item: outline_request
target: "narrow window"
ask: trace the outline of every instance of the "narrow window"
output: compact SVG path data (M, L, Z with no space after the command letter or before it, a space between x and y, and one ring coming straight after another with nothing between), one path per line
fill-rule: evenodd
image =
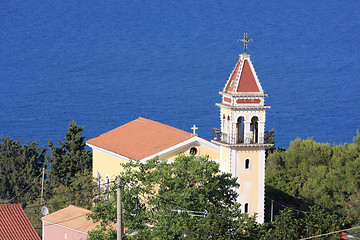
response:
M250 169L250 161L251 160L247 159L245 161L245 169Z
M105 185L104 183L105 191L105 199L109 199L109 195L110 185L109 177L107 175L105 178Z
M249 213L249 203L245 203L244 208L244 213Z
M250 142L253 143L258 143L258 118L259 117L256 116L252 117L250 127Z
M96 178L97 188L100 189L101 183L101 176L99 171L97 171Z
M237 121L236 128L237 128L236 135L237 133L236 141L237 139L237 143L244 143L244 123L245 125L244 117L240 116Z

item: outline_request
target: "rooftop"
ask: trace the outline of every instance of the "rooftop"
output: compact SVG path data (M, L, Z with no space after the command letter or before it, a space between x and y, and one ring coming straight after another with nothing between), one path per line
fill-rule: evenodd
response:
M72 205L69 205L69 206L65 208L48 215L43 217L41 220L53 224L61 225L62 226L76 230L86 233L94 228L98 223L94 223L90 220L87 220L86 217L87 214L91 213L91 211L83 208Z
M39 236L35 230L27 216L22 208L21 204L0 204L0 239L3 240L9 239L26 240L40 240Z
M87 144L112 152L133 160L138 161L158 153L175 145L194 137L192 134L176 128L154 121L140 117L135 120L87 141Z

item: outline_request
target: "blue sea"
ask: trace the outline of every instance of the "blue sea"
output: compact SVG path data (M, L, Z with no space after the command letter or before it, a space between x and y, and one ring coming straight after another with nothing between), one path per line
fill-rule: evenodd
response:
M0 3L0 136L38 142L39 146L45 145L49 139L63 140L70 121L75 120L78 125L83 126L86 140L106 132L141 116L191 132L192 125L197 124L199 136L211 140L213 127L220 127L219 109L214 105L221 100L219 93L223 88L241 50L240 39L245 31L252 40L247 49L264 90L268 95L265 102L272 107L267 111L266 130L275 129L277 147L287 148L292 139L313 137L318 142L340 143L351 142L360 126L360 0L296 1L210 1L196 0L171 1L141 0L59 0L33 1L7 0Z

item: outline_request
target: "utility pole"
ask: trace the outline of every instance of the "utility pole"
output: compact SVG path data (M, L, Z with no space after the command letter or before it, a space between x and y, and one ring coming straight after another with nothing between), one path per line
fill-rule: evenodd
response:
M44 184L44 179L45 167L41 170L43 170L42 173L42 182L41 197L41 204L43 204L43 198Z
M118 177L117 180L117 240L122 240L123 235L122 220L122 203L121 188L122 182L120 177Z
M273 222L273 205L274 201L272 199L271 201L271 222Z

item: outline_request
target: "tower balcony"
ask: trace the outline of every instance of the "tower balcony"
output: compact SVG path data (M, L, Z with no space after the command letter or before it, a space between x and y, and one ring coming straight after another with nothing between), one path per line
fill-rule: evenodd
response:
M257 137L253 132L247 133L241 133L241 134L237 136L233 136L230 134L222 132L221 131L220 129L213 128L213 137L212 141L218 142L223 144L238 145L266 145L271 147L274 143L273 136L271 132L265 131L265 133L259 133Z

